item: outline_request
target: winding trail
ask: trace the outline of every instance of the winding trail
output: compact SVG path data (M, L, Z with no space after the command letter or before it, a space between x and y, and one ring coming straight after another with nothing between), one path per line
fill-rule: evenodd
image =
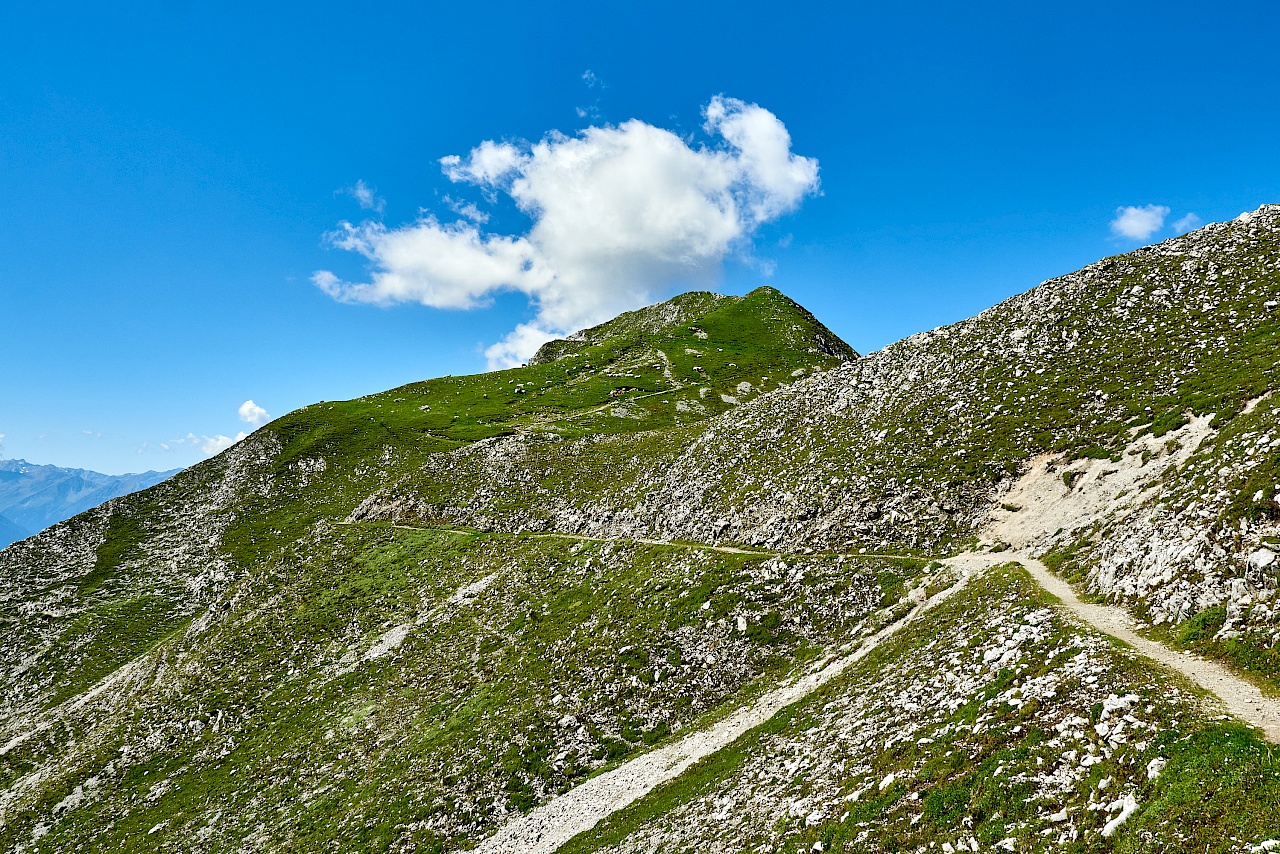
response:
M1280 700L1264 696L1259 688L1217 663L1189 653L1179 653L1137 633L1133 618L1120 607L1083 602L1067 582L1053 574L1043 563L1026 553L1008 552L967 552L940 561L956 570L960 580L871 637L849 656L825 660L812 670L776 688L707 729L691 733L676 742L643 755L591 779L525 815L513 819L473 850L487 854L550 854L573 837L678 776L700 760L724 748L789 705L800 700L845 671L888 638L964 587L968 580L994 566L1011 562L1022 565L1039 585L1059 599L1062 607L1096 630L1119 639L1151 659L1179 673L1221 700L1228 713L1258 728L1269 742L1280 744ZM593 542L634 542L723 553L794 557L816 556L735 547L645 539L604 538L555 532L526 532L525 536ZM846 553L846 558L926 559L917 555ZM397 528L476 534L462 529L392 525Z
M851 655L822 662L815 668L768 693L704 730L693 732L678 741L638 757L589 780L527 814L511 820L473 850L485 854L551 854L568 840L649 793L657 786L675 778L702 759L726 747L782 710L834 679L897 632L963 588L974 572L982 569L981 564L961 556L948 562L958 569L959 581L916 606L906 615L869 638Z
M1261 729L1268 741L1280 744L1280 701L1266 696L1253 684L1237 676L1219 663L1188 653L1180 653L1135 632L1133 618L1121 607L1083 602L1066 581L1052 574L1042 562L1026 555L1013 554L1009 556L1024 566L1041 586L1060 599L1065 607L1094 628L1120 639L1148 657L1180 673L1219 698L1231 714Z
M1178 653L1136 633L1130 615L1119 607L1082 602L1067 582L1052 574L1042 562L1028 555L1011 552L967 552L941 561L955 569L960 577L954 585L915 607L910 613L870 637L853 654L826 661L735 712L706 730L691 733L674 743L641 756L584 783L523 816L513 819L473 850L487 854L551 854L567 841L685 772L698 761L726 747L782 710L834 679L897 632L963 588L970 579L996 565L1012 562L1020 563L1042 587L1061 601L1061 606L1092 627L1117 638L1152 659L1177 672L1220 699L1229 713L1260 729L1267 740L1280 744L1280 701L1264 696L1257 687L1232 673L1220 664L1187 653ZM704 545L686 547L755 554L781 554ZM546 534L573 539L595 540L574 535ZM884 557L909 557L900 555L874 555Z

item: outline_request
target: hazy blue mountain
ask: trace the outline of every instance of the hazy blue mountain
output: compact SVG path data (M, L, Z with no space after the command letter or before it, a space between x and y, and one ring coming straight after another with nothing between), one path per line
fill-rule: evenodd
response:
M118 475L108 475L87 470L32 464L22 460L0 460L0 548L116 497L141 490L166 480L179 470Z
M7 544L29 536L32 532L28 531L10 520L6 517L0 514L0 547Z

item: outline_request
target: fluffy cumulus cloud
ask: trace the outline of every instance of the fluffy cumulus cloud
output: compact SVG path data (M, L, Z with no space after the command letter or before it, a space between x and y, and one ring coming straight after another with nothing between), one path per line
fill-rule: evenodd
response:
M252 399L246 401L238 408L238 413L240 420L256 427L260 426L270 420L270 417L265 409L257 405Z
M1115 218L1109 223L1113 235L1120 238L1134 240L1145 240L1164 227L1165 220L1171 209L1162 205L1149 204L1144 206L1125 206L1117 208Z
M536 308L536 316L486 351L492 368L520 363L546 341L647 303L675 284L705 286L715 281L725 257L744 249L759 226L796 209L819 185L817 160L792 153L790 135L781 121L764 107L718 96L704 108L704 129L714 144L696 147L673 132L634 119L616 126L591 127L572 137L554 132L535 144L484 141L465 157L448 156L439 161L449 181L477 186L489 200L505 193L533 222L524 234L497 234L484 230L485 219L471 215L447 223L428 213L403 226L389 227L380 222L344 223L328 237L334 246L363 255L372 270L367 282L346 282L327 270L314 273L313 282L336 300L384 305L411 302L444 309L469 309L487 305L495 293L506 290L527 294Z

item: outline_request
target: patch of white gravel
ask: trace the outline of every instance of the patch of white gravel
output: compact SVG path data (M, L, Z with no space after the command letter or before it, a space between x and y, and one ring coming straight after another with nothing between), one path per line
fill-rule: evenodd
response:
M1208 427L1213 415L1196 416L1181 428L1157 438L1147 434L1130 444L1119 460L1083 458L1068 462L1059 454L1040 455L1032 460L1027 471L1002 498L1003 506L993 509L985 534L1027 552L1041 550L1061 532L1069 533L1114 514L1118 519L1137 509L1158 493L1162 477L1170 468L1183 465L1213 431ZM1068 486L1064 477L1072 479Z
M364 653L363 657L366 661L376 659L386 655L399 647L407 637L412 629L411 625L405 624L396 626L384 633L372 647Z
M1119 461L1086 459L1065 464L1056 456L1040 456L1004 497L1006 508L995 511L984 531L986 538L1007 542L1020 552L990 554L990 564L1016 558L1044 588L1062 600L1063 605L1090 625L1131 645L1145 655L1178 672L1219 698L1231 714L1261 729L1268 740L1280 744L1280 702L1264 696L1258 688L1217 663L1191 654L1176 652L1135 632L1135 621L1124 608L1081 601L1068 583L1050 572L1046 566L1028 553L1047 547L1062 532L1069 534L1099 520L1123 521L1157 494L1161 477L1172 467L1182 466L1211 434L1211 416L1198 416L1179 429L1157 439L1147 434L1130 445ZM1252 412L1268 395L1248 402L1244 412ZM1070 486L1064 481L1063 472L1074 474Z

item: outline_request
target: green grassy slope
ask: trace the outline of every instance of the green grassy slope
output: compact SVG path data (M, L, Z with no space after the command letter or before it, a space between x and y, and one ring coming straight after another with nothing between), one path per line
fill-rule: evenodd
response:
M670 546L588 543L552 538L336 526L316 533L306 558L255 574L234 585L227 605L158 644L141 662L130 691L107 694L0 757L0 781L13 786L36 768L40 778L2 813L0 850L30 841L32 851L149 851L236 848L255 838L269 850L314 851L340 839L346 851L455 850L486 834L505 816L531 807L594 772L662 741L775 680L818 650L870 629L877 608L893 605L920 567L909 563L768 558Z
M1270 206L1231 223L1217 224L1051 281L958 324L917 335L833 370L806 377L693 430L537 444L521 437L469 448L431 463L367 501L358 513L364 519L447 520L493 528L552 529L629 536L657 536L773 547L938 553L958 548L973 539L1006 488L1041 454L1120 461L1135 438L1168 436L1194 416L1210 416L1213 429L1201 451L1168 478L1138 512L1075 534L1076 577L1094 593L1127 604L1141 617L1165 625L1220 611L1212 641L1196 647L1226 657L1277 688L1279 628L1273 595L1280 558L1265 569L1249 569L1256 550L1280 551L1280 411L1272 397L1246 413L1243 408L1280 385L1280 206ZM513 490L492 490L490 473L497 469Z
M14 663L0 710L45 705L100 678L207 606L233 578L305 553L315 523L345 518L365 497L388 481L425 466L432 457L486 439L522 431L557 440L561 434L619 433L697 423L730 406L719 397L749 376L758 384L769 373L785 376L802 365L828 367L840 361L819 349L834 337L801 308L772 289L760 289L742 298L693 293L610 322L576 357L544 365L465 377L441 378L350 401L317 403L278 419L229 452L151 490L121 499L57 528L41 538L0 553L0 618L17 629L0 643L3 660ZM698 323L718 336L713 343L687 328Z
M852 354L806 312L770 288L737 299L694 293L592 329L573 356L517 370L423 382L353 401L317 403L272 423L226 453L146 492L115 501L0 554L0 619L14 629L0 639L6 679L0 718L1 847L36 843L41 850L179 847L201 828L212 847L251 837L268 814L281 824L272 846L306 849L326 835L349 837L351 815L373 809L410 780L422 787L401 818L413 817L412 839L454 847L510 810L525 808L604 763L617 761L782 672L858 622L887 595L892 602L909 567L852 575L834 560L812 564L807 582L789 588L775 576L795 567L761 569L763 558L644 546L632 553L589 544L331 527L379 486L454 450L505 435L583 436L691 426L728 407L739 383L835 365ZM316 744L336 739L323 779L345 781L319 812L294 813L295 777L315 772ZM366 705L397 725L442 727L393 762L388 745L367 746ZM497 576L494 610L472 620L449 600L483 566ZM397 668L361 657L394 620L430 619L396 653ZM586 717L566 756L546 755L562 732L543 719L556 692ZM465 784L447 766L468 754L474 771ZM183 783L170 798L157 795L157 774ZM390 831L381 823L364 846L377 851ZM562 637L563 627L586 621L598 629ZM369 703L348 709L350 695L364 692ZM230 808L241 818L221 826L218 816ZM361 744L376 754L348 764ZM674 572L681 588L653 579ZM168 820L173 834L146 832Z

